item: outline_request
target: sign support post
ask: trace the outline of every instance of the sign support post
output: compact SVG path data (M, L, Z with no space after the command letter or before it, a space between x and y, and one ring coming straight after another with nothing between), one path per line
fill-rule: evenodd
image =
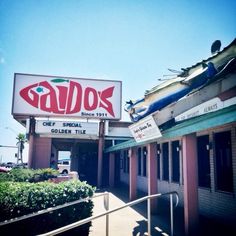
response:
M98 167L97 184L97 185L99 189L102 185L102 175L103 167L102 169L103 163L103 156L104 140L104 127L105 123L102 119L99 124L99 133L98 150Z

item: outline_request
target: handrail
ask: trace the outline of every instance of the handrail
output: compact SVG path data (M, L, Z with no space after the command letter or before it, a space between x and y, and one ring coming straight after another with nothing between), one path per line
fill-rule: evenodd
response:
M106 212L101 213L95 216L92 216L73 223L57 229L43 234L40 234L40 236L47 236L56 235L87 223L95 219L99 218L103 216L107 216L112 213L125 208L128 207L135 205L142 202L146 200L148 200L148 235L151 235L151 215L150 211L151 207L150 208L151 203L151 199L166 195L170 195L170 201L171 221L171 236L173 236L173 200L172 195L174 194L176 197L176 203L175 207L178 205L179 201L178 193L175 191L171 191L173 192L161 193L146 196L130 202L124 205L110 210L106 210ZM106 235L108 236L109 234L108 225L106 228ZM107 207L105 203L105 208L109 208L108 204L107 203Z
M36 216L47 213L60 209L66 207L70 206L84 202L91 200L98 197L105 196L103 197L108 196L109 193L106 191L102 193L99 193L91 197L88 197L74 201L66 203L63 204L58 206L52 207L32 213L22 216L0 222L0 226L1 226L12 223L23 220ZM105 206L105 202L104 200L104 204Z

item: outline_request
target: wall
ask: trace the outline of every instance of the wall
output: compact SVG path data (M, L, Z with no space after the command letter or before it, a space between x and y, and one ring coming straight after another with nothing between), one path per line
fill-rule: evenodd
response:
M213 147L210 151L210 168L211 184L209 188L198 187L199 201L199 208L200 214L207 216L221 219L230 222L236 222L236 200L235 196L236 190L236 123L232 123L227 125L219 127L214 128L197 133L197 136L205 135L209 135L209 141L213 143L214 132L215 133L226 131L231 131L232 157L233 178L233 182L234 188L233 193L218 191L216 188L216 176L215 155ZM182 174L182 153L180 150L180 183L174 183L170 181L166 181L158 180L158 192L178 191L180 200L180 204L182 207L184 202L183 195L183 186L184 182ZM147 192L147 177L137 176L137 188L142 191ZM123 173L123 171L121 168L121 181L127 184L129 180L129 176L127 173ZM171 165L172 165L170 156L171 152L169 154L169 178L171 181ZM162 142L172 141L174 140L165 140ZM162 163L160 163L161 169L162 167ZM179 138L180 142L181 144L181 138ZM161 177L162 175L162 169L161 172Z
M236 222L236 201L235 197L236 189L236 123L233 124L230 124L225 126L219 127L205 131L198 134L203 134L207 133L210 137L210 141L213 142L213 134L216 133L226 131L231 131L232 156L233 179L234 189L233 193L221 192L216 189L216 185L215 156L213 149L211 150L210 155L210 166L211 172L210 170L211 180L211 188L209 189L199 188L199 206L201 214L207 215L213 217L220 218L226 221Z

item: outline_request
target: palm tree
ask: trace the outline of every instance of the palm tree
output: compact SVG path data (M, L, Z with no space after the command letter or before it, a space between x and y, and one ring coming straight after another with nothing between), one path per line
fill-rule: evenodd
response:
M27 141L25 134L19 133L17 137L16 138L18 141L16 145L18 146L18 152L20 156L16 157L18 158L17 162L18 164L18 160L22 162L20 163L23 164L23 158L22 156L24 148L24 145Z

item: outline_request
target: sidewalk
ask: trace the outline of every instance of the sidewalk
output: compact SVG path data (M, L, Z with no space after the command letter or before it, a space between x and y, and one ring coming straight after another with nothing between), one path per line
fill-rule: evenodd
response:
M132 207L128 207L116 212L110 214L109 219L110 223L109 226L109 236L142 236L147 235L147 204L145 200L144 202ZM151 218L151 236L165 236L170 235L170 213L169 202L159 198L158 203L158 214L152 215ZM197 235L201 236L218 235L223 235L232 236L236 235L236 230L235 226L230 226L221 221L217 221L201 216L199 217L200 223ZM112 189L101 189L100 192L109 191L109 209L113 209L117 207L122 206L129 201L128 188L124 186ZM174 209L174 236L184 236L184 213L182 207L178 207ZM89 236L106 236L105 216L92 221ZM97 215L100 213L105 212L103 200L103 197L94 199L94 206L93 215ZM137 197L138 198L145 196L143 192L138 192Z
M133 207L128 207L116 212L110 214L109 219L109 236L118 236L122 235L127 236L138 236L147 235L147 213L146 208L147 202L145 201ZM158 215L152 215L151 220L152 224L151 229L152 236L166 235L170 235L170 230L169 205L162 201L158 201L160 210ZM124 187L120 188L114 189L104 189L100 192L106 191L110 192L109 197L109 209L113 209L123 205L129 201L128 196L128 189ZM105 236L106 229L105 222L105 216L94 220L91 227L89 236ZM183 224L183 220L180 215L183 214L178 210L174 210L174 235L178 236L183 235L183 231L184 229ZM103 201L103 197L94 199L94 211L93 215L96 215L105 211ZM144 196L142 193L138 193L138 198Z

